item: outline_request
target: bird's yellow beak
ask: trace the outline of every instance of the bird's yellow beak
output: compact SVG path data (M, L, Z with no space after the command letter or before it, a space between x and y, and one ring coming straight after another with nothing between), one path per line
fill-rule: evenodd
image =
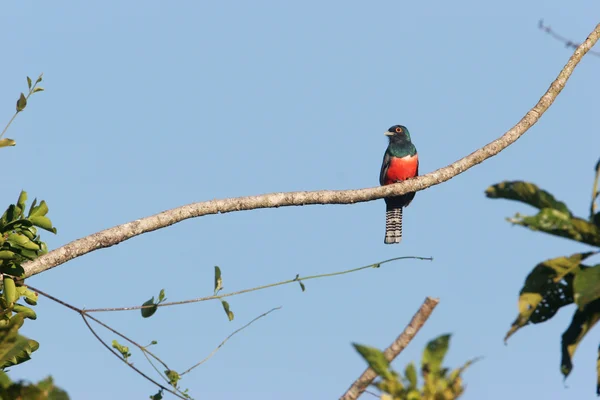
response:
M394 134L393 132L387 131L383 133L385 134L383 135L389 136L393 136Z

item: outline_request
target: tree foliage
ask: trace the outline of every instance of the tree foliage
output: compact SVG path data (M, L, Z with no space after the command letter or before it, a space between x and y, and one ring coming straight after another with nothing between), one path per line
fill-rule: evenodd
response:
M451 400L458 399L464 392L465 388L462 378L463 373L475 360L470 360L460 367L453 370L443 367L443 362L449 347L451 334L444 334L430 341L426 346L423 352L420 369L421 377L421 384L420 386L415 364L411 362L406 367L403 374L392 369L383 352L375 348L358 344L353 344L356 350L376 373L380 379L372 384L381 391L381 400Z
M26 399L27 400L69 400L69 397L65 391L54 385L52 377L48 377L36 383L30 383L23 381L13 382L4 372L0 372L0 400Z
M600 249L547 259L536 265L528 275L520 292L518 304L519 313L505 337L505 341L527 324L536 324L550 320L562 307L572 304L577 306L570 324L562 335L561 358L560 369L565 378L569 375L573 368L572 358L580 342L600 319L600 264L589 265L582 262L600 252ZM523 202L538 209L537 214L529 216L518 214L506 220L512 223L536 231L573 240L588 245L600 248L600 214L597 210L597 201L600 196L598 181L600 177L600 159L595 168L596 174L593 186L593 192L588 219L575 216L564 203L556 199L553 195L531 183L519 181L503 182L489 187L485 192L488 198L500 198ZM600 395L600 362L597 367L597 394Z

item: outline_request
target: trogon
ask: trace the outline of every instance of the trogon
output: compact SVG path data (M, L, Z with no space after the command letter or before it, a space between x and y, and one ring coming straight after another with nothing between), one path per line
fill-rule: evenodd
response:
M418 171L419 163L417 151L411 140L410 134L407 128L401 125L393 125L385 134L389 139L389 144L385 153L380 173L380 185L386 185L395 183L418 176ZM402 238L402 214L403 208L409 205L415 196L415 192L411 192L400 196L389 197L385 198L386 206L386 230L384 242L388 244L400 243Z

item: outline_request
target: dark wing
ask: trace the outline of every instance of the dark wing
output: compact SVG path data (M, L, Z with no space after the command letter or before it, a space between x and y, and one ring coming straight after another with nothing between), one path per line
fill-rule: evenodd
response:
M380 185L384 185L385 181L386 174L389 167L391 158L390 154L386 151L384 155L384 156L381 168L379 180L380 181Z

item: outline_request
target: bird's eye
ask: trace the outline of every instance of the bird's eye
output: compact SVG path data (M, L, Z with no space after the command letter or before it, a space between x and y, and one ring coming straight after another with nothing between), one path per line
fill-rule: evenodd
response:
M398 133L401 133L402 132L402 128L398 127L396 129L395 127L395 131Z

